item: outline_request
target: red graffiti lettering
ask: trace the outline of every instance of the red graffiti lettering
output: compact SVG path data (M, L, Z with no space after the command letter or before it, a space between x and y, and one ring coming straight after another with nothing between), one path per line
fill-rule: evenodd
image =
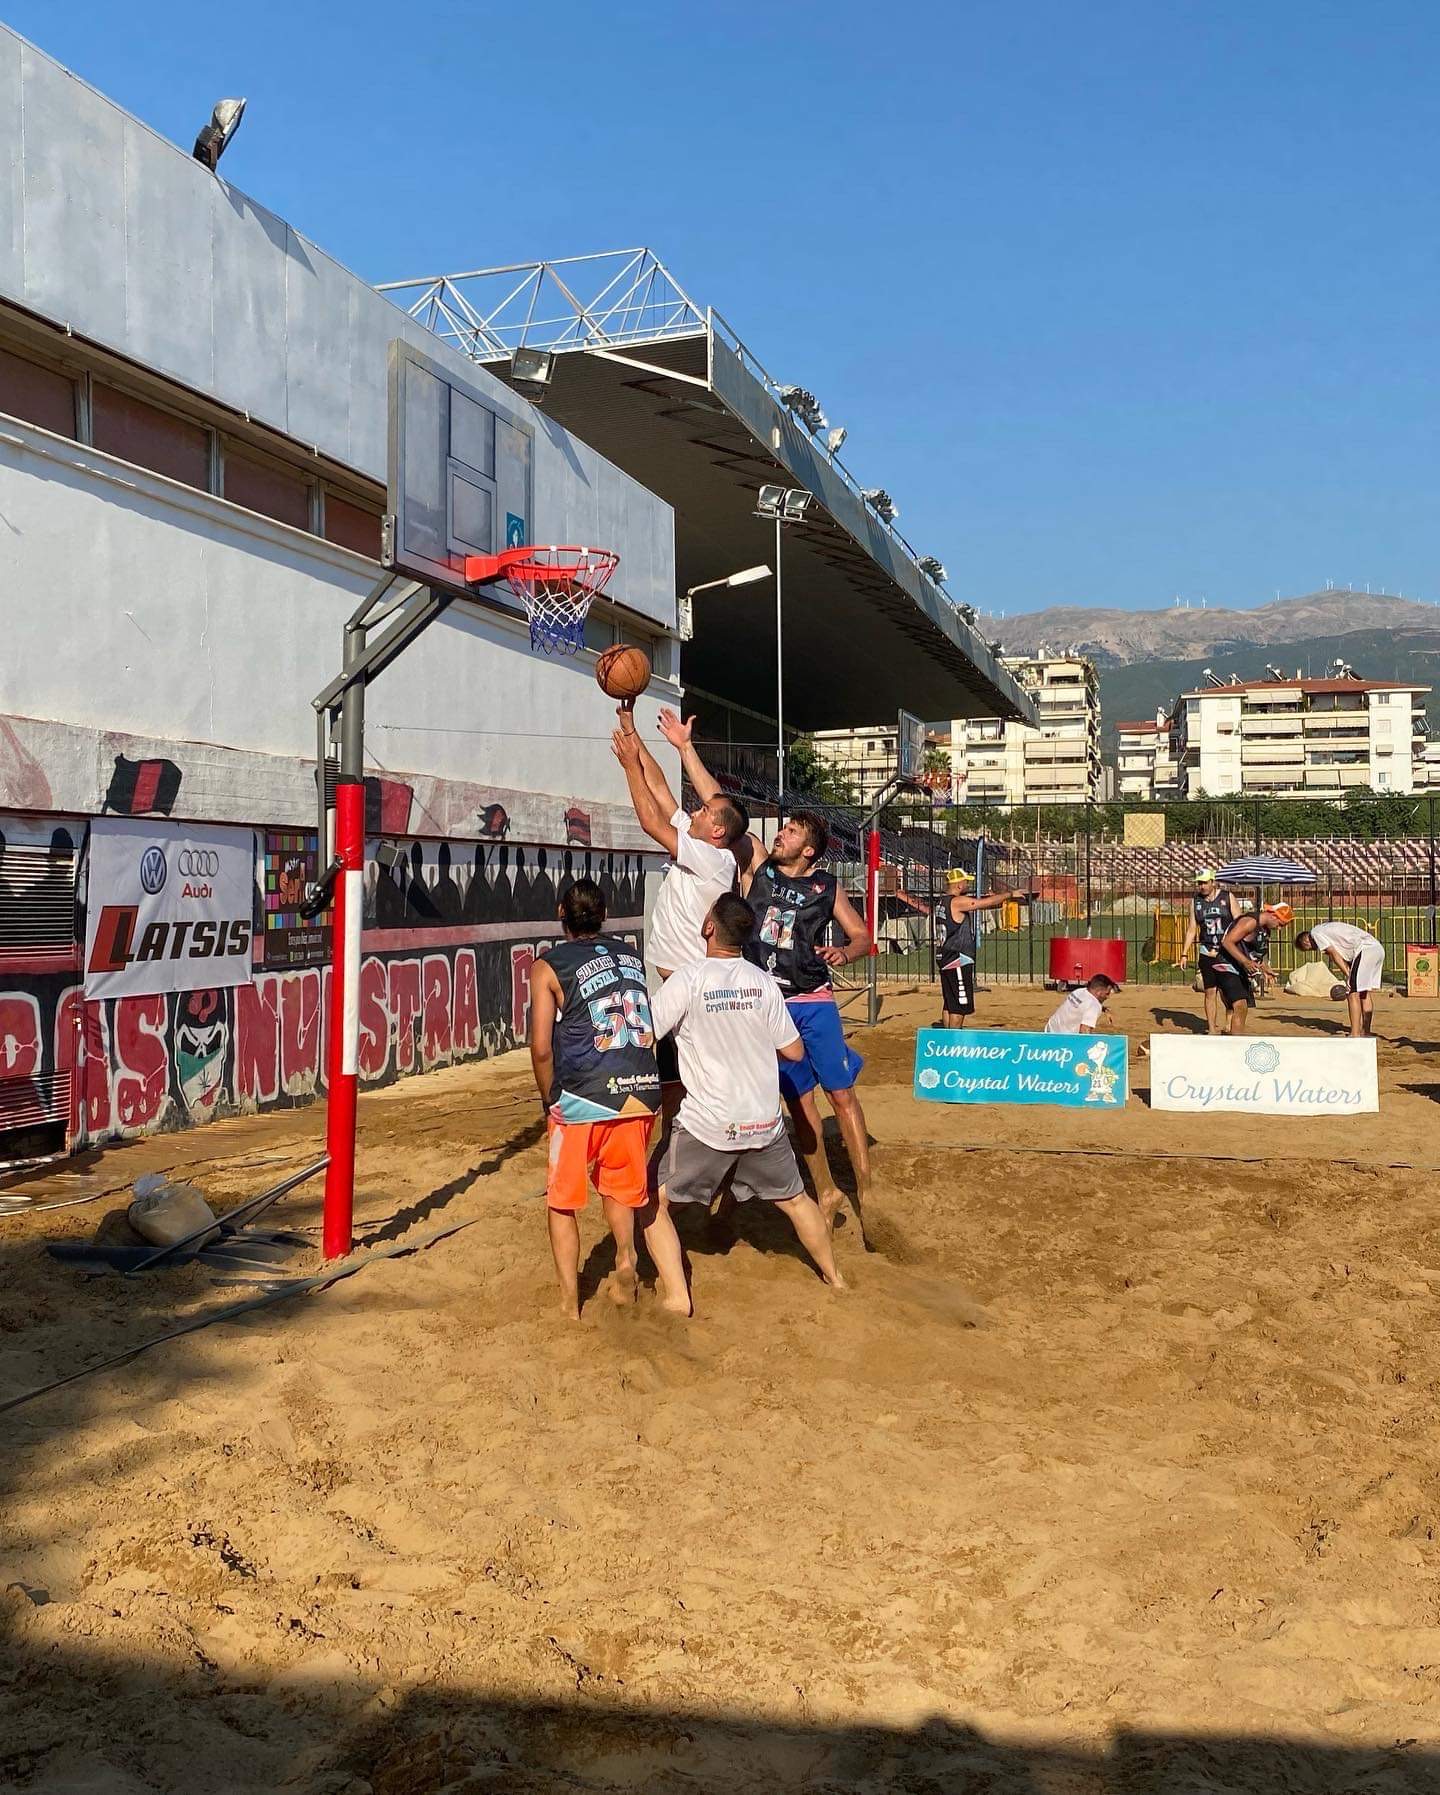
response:
M358 997L359 1042L358 1065L362 1080L373 1081L383 1076L388 1064L390 1031L387 1003L387 977L384 962L374 958L368 958L362 963Z
M282 1088L290 1095L313 1093L318 1081L320 1038L320 980L317 971L307 970L280 976L279 1012L280 1030L280 1073Z
M394 1024L397 1071L408 1072L414 1068L416 1059L415 1022L421 1007L420 963L410 959L392 961L388 968L390 1009Z
M517 1043L527 1038L530 1006L530 979L535 957L534 946L522 944L511 947L512 993L512 1032Z
M29 1078L40 1069L42 1055L41 1019L38 1001L29 994L13 992L0 995L0 1080Z
M456 952L453 973L453 1049L458 1056L477 1051L480 1039L480 1027L477 976L474 952L467 948Z
M70 1133L72 1145L108 1134L111 1117L111 1104L108 1045L103 1004L85 1002L78 986L66 991L57 1007L55 1026L55 1063L58 1071L72 1073Z
M261 1105L272 1102L279 1096L279 1031L277 979L271 976L235 988L235 1071L236 1099L243 1104L249 1099Z
M169 1054L166 1037L167 1023L167 1002L163 994L154 996L122 998L116 1003L114 1017L114 1049L116 1065L114 1103L116 1124L122 1132L140 1132L157 1122L168 1100Z
M422 967L423 1010L422 1029L422 1061L426 1068L448 1062L451 1056L451 972L448 960L438 954L425 957Z

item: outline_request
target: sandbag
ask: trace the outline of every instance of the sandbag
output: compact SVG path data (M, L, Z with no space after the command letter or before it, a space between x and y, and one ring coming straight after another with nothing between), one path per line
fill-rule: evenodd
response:
M1313 960L1296 966L1287 977L1284 988L1288 994L1316 998L1329 998L1336 981L1336 974L1327 960Z
M161 1174L149 1173L136 1180L134 1198L127 1211L128 1222L144 1240L156 1246L170 1246L196 1235L193 1245L197 1248L219 1231L213 1210L194 1186L183 1182L171 1183Z

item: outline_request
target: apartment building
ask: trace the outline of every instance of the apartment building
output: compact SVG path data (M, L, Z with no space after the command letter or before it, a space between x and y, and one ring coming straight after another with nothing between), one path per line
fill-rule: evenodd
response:
M1078 803L1100 798L1104 789L1100 753L1101 712L1097 672L1087 657L1041 655L1034 657L1002 657L1002 663L1036 702L1040 727L992 718L954 719L951 725L951 787L955 803L982 804Z
M898 763L898 725L882 725L818 731L809 736L817 754L850 782L860 806L868 808L885 786L895 777Z
M1178 796L1179 769L1176 757L1172 718L1161 708L1152 720L1124 721L1117 724L1117 754L1115 774L1115 796L1121 800L1150 801Z
M1430 688L1416 684L1367 680L1351 675L1328 678L1263 679L1212 685L1181 695L1172 718L1172 736L1179 769L1177 794L1185 797L1243 795L1339 799L1356 787L1383 793L1409 794L1424 784L1428 765L1424 699Z

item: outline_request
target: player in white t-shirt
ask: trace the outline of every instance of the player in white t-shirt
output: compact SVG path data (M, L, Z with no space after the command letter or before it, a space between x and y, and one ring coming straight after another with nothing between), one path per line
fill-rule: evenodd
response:
M662 982L683 967L705 959L706 949L702 926L716 898L735 889L737 879L736 846L748 835L749 815L742 803L728 795L717 794L689 814L678 804L662 770L636 731L632 705L622 704L611 745L624 770L636 816L643 830L665 850L671 862L662 879L647 932L646 957ZM658 1044L657 1058L662 1086L662 1112L667 1123L674 1116L679 1093L679 1075L672 1041Z
M1373 992L1381 987L1385 956L1384 944L1369 932L1349 923L1332 921L1316 924L1295 936L1295 945L1302 950L1322 952L1345 980L1351 1037L1362 1038L1371 1035L1373 1020Z
M1095 1032L1104 1014L1105 1005L1118 987L1105 975L1094 975L1086 985L1070 991L1048 1019L1043 1032L1050 1034L1079 1034Z
M669 1204L709 1204L728 1177L737 1200L753 1197L772 1203L785 1214L825 1282L836 1289L845 1287L834 1260L830 1233L819 1207L808 1195L784 1127L777 1056L797 1062L805 1051L777 981L742 955L755 930L755 914L740 896L726 893L716 900L703 924L707 959L676 970L651 1001L656 1037L674 1033L685 1094L674 1125L663 1176Z

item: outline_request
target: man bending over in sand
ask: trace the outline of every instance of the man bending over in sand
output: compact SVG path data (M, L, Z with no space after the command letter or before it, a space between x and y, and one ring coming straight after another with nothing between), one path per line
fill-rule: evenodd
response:
M600 886L584 877L570 886L557 908L567 940L537 957L531 979L531 1057L536 1083L549 1116L548 1230L566 1316L578 1320L580 1245L578 1213L587 1203L589 1181L598 1189L616 1248L615 1300L632 1302L636 1294L635 1224L638 1219L661 1282L663 1307L688 1316L690 1307L679 1243L667 1209L647 1192L647 1150L660 1095L654 1032L642 960L625 939L603 933L607 913Z
M798 1063L805 1050L775 978L742 956L756 929L754 911L735 893L717 898L703 924L707 959L676 970L652 1000L656 1033L674 1033L684 1091L662 1176L669 1203L709 1204L728 1176L737 1200L755 1197L775 1204L786 1216L828 1286L845 1287L835 1263L830 1232L817 1204L808 1196L783 1124L777 1056Z

